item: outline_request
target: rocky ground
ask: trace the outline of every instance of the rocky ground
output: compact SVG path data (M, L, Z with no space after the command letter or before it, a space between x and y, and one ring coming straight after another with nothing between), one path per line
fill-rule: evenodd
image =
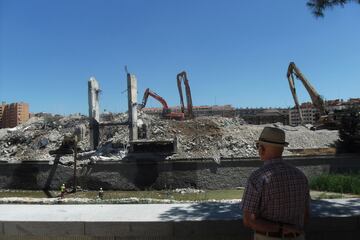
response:
M160 119L140 112L139 119L147 125L148 139L159 140L177 138L178 144L178 153L171 158L193 158L210 157L217 161L222 157L253 157L257 156L254 142L259 136L264 126L277 126L286 132L287 140L290 144L288 149L318 148L332 147L338 138L338 131L323 130L312 131L303 126L293 127L280 124L254 125L246 124L242 118L207 117L200 117L193 120L180 121ZM79 157L85 164L90 161L109 160L120 160L126 155L128 143L128 126L109 126L101 129L101 140L99 148L95 151L89 151L89 123L87 117L78 115L64 117L59 115L37 114L24 124L12 129L0 129L0 160L11 162L33 160L47 160L55 158L48 153L58 148L66 134L72 134L79 130L84 138L78 143L81 150ZM102 120L124 122L128 119L125 113L104 115ZM61 157L63 163L72 162L72 155ZM291 155L291 151L285 151L285 155Z

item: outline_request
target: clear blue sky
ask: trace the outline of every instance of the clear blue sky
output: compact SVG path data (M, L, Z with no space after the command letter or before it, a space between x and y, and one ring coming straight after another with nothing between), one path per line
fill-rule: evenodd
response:
M315 19L306 5L306 0L248 1L230 0L224 1L194 0L75 0L0 0L0 101L12 102L23 101L30 103L30 112L48 112L65 114L79 112L87 114L87 82L93 74L99 82L101 89L101 110L106 109L114 112L125 111L127 107L126 86L125 64L138 80L138 100L141 101L144 90L148 87L166 99L170 105L179 105L179 98L176 83L176 74L183 70L187 71L192 91L194 105L231 104L236 107L286 107L294 105L286 77L288 63L293 60L325 99L359 97L360 85L360 5L354 4L327 10L323 19ZM298 80L297 89L301 101L311 100ZM149 106L161 106L155 100L149 100Z

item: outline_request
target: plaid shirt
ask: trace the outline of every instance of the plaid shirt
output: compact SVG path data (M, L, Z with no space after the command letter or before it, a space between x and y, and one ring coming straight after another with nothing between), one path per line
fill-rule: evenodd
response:
M281 159L275 159L271 160L267 160L263 166L252 173L247 183L242 201L242 209L254 214L257 216L270 221L291 224L298 226L298 227L303 229L305 208L309 206L310 199L308 182L306 176L298 169L286 163Z

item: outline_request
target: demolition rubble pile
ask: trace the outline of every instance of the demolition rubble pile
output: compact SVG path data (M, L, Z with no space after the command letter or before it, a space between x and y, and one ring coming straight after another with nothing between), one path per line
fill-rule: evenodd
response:
M4 160L11 162L33 160L46 160L53 159L53 157L49 155L49 151L56 149L61 145L63 138L66 134L72 134L76 128L86 128L88 124L87 118L83 116L77 116L63 117L58 115L54 116L47 114L37 114L37 115L29 119L26 123L13 128L0 129L0 160ZM88 147L88 141L84 139L83 141L79 142L79 146L84 148Z
M312 131L303 126L291 127L280 123L261 125L250 125L240 118L206 117L197 118L193 120L179 121L169 121L147 116L143 118L150 128L148 134L150 138L156 139L177 137L178 145L178 153L173 157L188 157L195 158L210 157L216 160L222 157L256 157L258 153L255 146L255 140L257 140L264 126L275 126L281 128L286 132L287 140L289 143L288 149L326 148L333 146L338 139L338 131L322 130ZM285 151L285 155L292 155L290 151Z
M286 132L289 149L324 148L332 146L338 138L337 131L322 130L312 131L303 126L293 127L280 124L254 125L246 124L242 118L204 117L184 121L166 120L140 112L138 117L147 127L147 138L152 140L177 139L178 152L170 158L201 158L208 157L217 161L223 157L254 157L258 155L254 143L264 126L277 126ZM50 160L55 158L49 154L49 151L59 148L65 135L72 134L80 129L82 136L78 146L80 151L78 158L85 164L91 161L112 160L121 160L126 154L129 136L127 126L107 126L100 129L100 145L96 151L90 151L89 136L89 122L87 117L78 115L65 117L61 116L43 115L39 114L30 119L27 123L10 129L0 129L0 160L11 162L31 160ZM127 121L127 113L119 114L105 114L103 120L123 122ZM70 164L73 160L73 155L65 155L59 160L64 164ZM285 151L285 155L291 155L290 151Z

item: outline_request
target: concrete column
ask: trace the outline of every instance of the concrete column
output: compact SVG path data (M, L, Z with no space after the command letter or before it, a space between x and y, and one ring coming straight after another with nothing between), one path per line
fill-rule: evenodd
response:
M90 129L90 145L92 150L96 149L99 143L99 123L100 119L99 102L99 96L100 90L99 85L95 77L91 77L89 81L88 82L88 93L89 107Z
M127 74L128 95L128 108L129 128L129 139L130 141L137 140L138 136L137 125L137 81L135 75Z

